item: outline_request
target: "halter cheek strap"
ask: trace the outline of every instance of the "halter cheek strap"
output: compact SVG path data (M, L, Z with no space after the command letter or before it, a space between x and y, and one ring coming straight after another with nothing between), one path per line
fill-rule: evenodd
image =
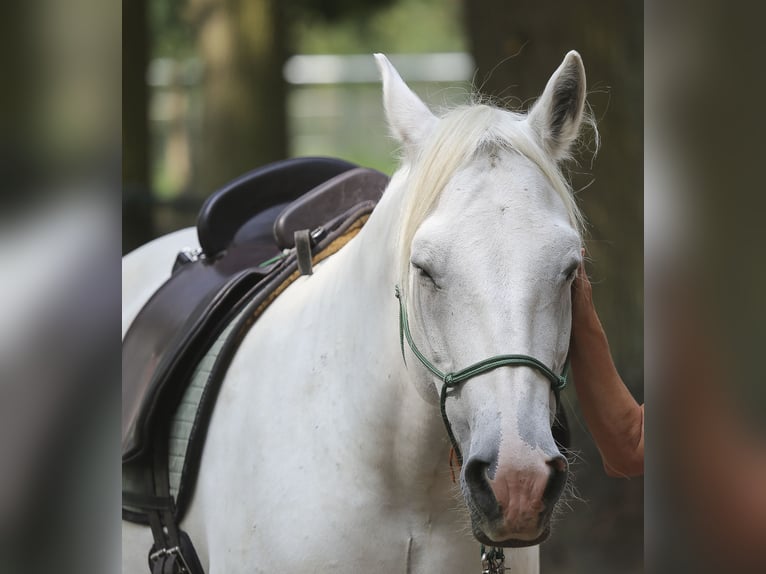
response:
M526 355L518 354L498 355L482 360L455 372L445 373L440 370L422 354L413 341L409 326L406 308L398 284L395 288L395 295L399 302L400 341L402 353L404 359L404 342L405 338L413 353L423 365L429 371L443 382L440 397L440 409L442 418L459 463L462 467L463 460L461 452L451 427L446 411L446 401L448 389L455 387L474 377L500 367L509 366L527 366L539 370L550 382L558 400L558 394L567 384L569 360L567 356L562 374L558 375L536 358Z

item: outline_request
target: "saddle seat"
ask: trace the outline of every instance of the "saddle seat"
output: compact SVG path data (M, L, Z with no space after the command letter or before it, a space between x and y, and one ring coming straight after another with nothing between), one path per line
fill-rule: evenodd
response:
M200 211L197 224L199 242L203 252L208 258L217 256L234 242L240 244L272 242L267 239L271 236L273 221L286 206L311 190L358 166L346 161L333 158L306 157L284 160L257 168L233 180L211 195L205 202ZM324 219L320 212L316 218Z

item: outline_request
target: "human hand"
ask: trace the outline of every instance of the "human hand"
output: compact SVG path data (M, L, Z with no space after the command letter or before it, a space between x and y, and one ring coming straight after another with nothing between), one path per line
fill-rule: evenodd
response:
M572 285L572 292L573 314L593 306L592 297L592 286L585 270L584 261L581 262L577 270L575 279Z
M573 336L579 329L582 326L593 319L596 313L593 301L592 286L584 266L584 261L582 261L579 266L571 288L572 306L572 332Z

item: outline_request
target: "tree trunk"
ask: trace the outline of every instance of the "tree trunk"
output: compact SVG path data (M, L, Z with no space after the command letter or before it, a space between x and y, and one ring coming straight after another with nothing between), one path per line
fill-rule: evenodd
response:
M287 152L286 131L286 86L281 74L285 58L285 27L281 3L277 0L197 0L192 2L193 15L197 22L199 52L204 64L203 107L203 132L196 172L199 183L196 188L205 196L236 176L259 165L285 157Z
M149 163L148 89L146 83L149 49L149 38L146 0L123 0L122 33L123 42L122 59L123 68L122 97L122 156L123 216L122 220L123 254L153 239L152 210L152 200Z

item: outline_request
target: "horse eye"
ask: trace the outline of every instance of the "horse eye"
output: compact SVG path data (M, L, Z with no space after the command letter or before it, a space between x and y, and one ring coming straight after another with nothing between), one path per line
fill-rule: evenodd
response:
M429 272L425 269L413 263L412 265L416 271L419 277L421 277L436 285L436 283L434 279Z
M575 277L577 271L579 267L579 263L574 263L567 269L565 273L566 281L569 282L573 281Z

